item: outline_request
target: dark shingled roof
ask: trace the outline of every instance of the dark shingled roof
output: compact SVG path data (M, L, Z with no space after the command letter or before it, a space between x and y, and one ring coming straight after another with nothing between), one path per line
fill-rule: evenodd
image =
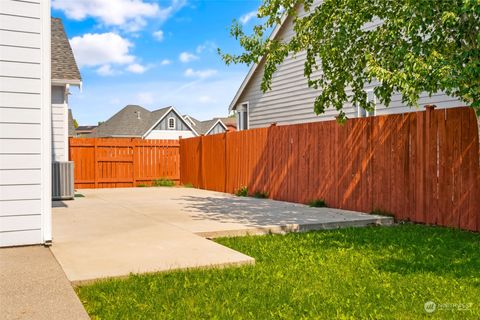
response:
M57 80L81 80L81 76L77 65L69 42L63 26L62 20L59 18L52 18L51 21L51 78Z
M141 137L171 108L168 107L156 110L151 112L143 107L136 105L128 105L118 112L109 119L97 127L89 136L94 137Z

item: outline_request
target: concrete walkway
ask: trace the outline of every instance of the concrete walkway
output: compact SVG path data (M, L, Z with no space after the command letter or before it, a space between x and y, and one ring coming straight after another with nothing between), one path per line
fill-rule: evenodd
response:
M184 268L252 264L254 259L205 238L209 237L323 229L351 226L363 226L373 224L389 224L393 222L391 218L325 208L311 208L307 206L277 201L238 197L226 194L190 188L132 188L130 189L113 189L79 190L86 197L67 202L58 203L53 213L53 245L51 249L71 282L81 282L105 277L122 276L132 273L150 272Z
M90 319L61 268L48 248L37 246L30 247L6 248L0 249L0 319L43 319L47 320L62 319Z

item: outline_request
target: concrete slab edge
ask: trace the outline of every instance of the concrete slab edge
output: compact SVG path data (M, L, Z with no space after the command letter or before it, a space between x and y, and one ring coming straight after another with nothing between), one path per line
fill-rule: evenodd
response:
M181 271L200 270L219 269L235 267L240 267L252 265L255 265L255 259L247 255L248 259L239 260L231 262L222 263L199 266L183 267L173 267L170 269L158 270L154 270L145 272L141 272L137 273L133 272L127 275L119 276L111 276L95 278L91 279L79 280L75 280L71 281L72 286L75 288L82 286L85 286L93 284L97 282L115 279L126 279L133 275L151 275L155 274L172 272Z
M321 223L303 224L290 224L278 226L258 227L254 227L246 229L228 230L221 231L201 232L194 233L200 236L210 239L225 237L252 236L271 234L285 234L291 232L302 232L326 230L353 227L380 226L389 226L394 224L394 219L391 217L380 217L376 218L371 218L362 220Z

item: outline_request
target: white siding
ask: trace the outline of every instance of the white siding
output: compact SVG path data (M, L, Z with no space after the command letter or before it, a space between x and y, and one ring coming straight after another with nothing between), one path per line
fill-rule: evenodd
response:
M319 92L308 87L304 72L305 53L301 53L294 57L290 56L279 66L272 78L271 90L263 93L260 88L263 75L263 63L258 67L240 96L235 107L239 107L242 103L249 102L249 122L250 128L266 127L273 123L284 124L291 124L327 120L333 120L338 114L337 110L327 109L324 114L317 116L313 110L314 101ZM421 106L428 104L436 104L439 108L460 106L464 104L458 99L439 93L430 98L425 94L421 95L419 102ZM397 94L392 97L392 101L388 108L378 104L376 115L417 111L417 109L408 107L401 102L401 95ZM292 19L288 18L277 35L277 39L289 39L294 35ZM346 105L344 110L349 118L357 116L357 110L350 105ZM322 71L315 71L314 76L320 75ZM367 90L375 85L366 85ZM372 27L379 23L372 23L368 28ZM302 9L301 16L305 14Z
M158 139L173 140L177 140L180 138L178 137L186 138L190 138L195 136L195 135L192 131L188 130L153 130L144 138L147 139Z
M41 243L51 240L51 228L48 223L50 219L50 164L44 157L50 158L50 124L49 120L50 110L50 92L45 89L50 87L50 0L23 1L1 0L0 13L0 216L0 246L23 245Z
M52 89L52 161L68 161L68 107L66 98L65 93L66 88L63 86L53 86Z

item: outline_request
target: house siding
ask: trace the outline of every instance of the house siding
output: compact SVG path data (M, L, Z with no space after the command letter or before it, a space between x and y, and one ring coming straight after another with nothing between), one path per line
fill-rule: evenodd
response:
M3 0L0 9L0 69L0 246L24 245L42 243L51 239L51 229L48 225L50 218L50 200L48 196L50 188L50 168L44 158L49 155L50 134L49 123L50 106L47 102L50 98L50 93L46 89L50 84L50 12L49 1L45 0L24 2L18 1Z
M271 90L263 93L260 88L263 75L263 63L260 64L240 96L235 107L247 102L249 103L249 128L267 127L273 123L284 124L302 123L326 120L332 120L338 115L338 111L328 108L325 113L317 116L313 111L314 101L318 95L318 91L308 87L304 73L305 51L294 56L289 55L272 76ZM429 98L427 94L422 94L418 102L421 108L427 104L434 104L441 108L460 106L465 104L459 100L442 93L438 93ZM400 94L394 94L388 108L380 104L376 105L376 115L401 113L417 111L417 108L411 108L402 103L402 98ZM277 39L289 40L294 34L292 18L287 19L277 35ZM349 118L357 117L357 109L350 104L346 104L343 110ZM375 83L365 85L366 90L374 89ZM381 22L375 21L365 27L372 28ZM306 15L302 7L299 12L300 16ZM313 76L318 77L322 70L314 72Z
M186 131L190 131L190 129L183 119L177 115L174 111L170 111L155 127L153 130L169 130ZM175 129L169 129L168 126L168 119L173 117L175 120Z
M226 132L225 128L219 123L217 123L214 127L208 134L209 135L222 133Z
M68 161L68 107L66 99L65 90L66 90L65 86L53 86L51 94L52 94L52 161Z

